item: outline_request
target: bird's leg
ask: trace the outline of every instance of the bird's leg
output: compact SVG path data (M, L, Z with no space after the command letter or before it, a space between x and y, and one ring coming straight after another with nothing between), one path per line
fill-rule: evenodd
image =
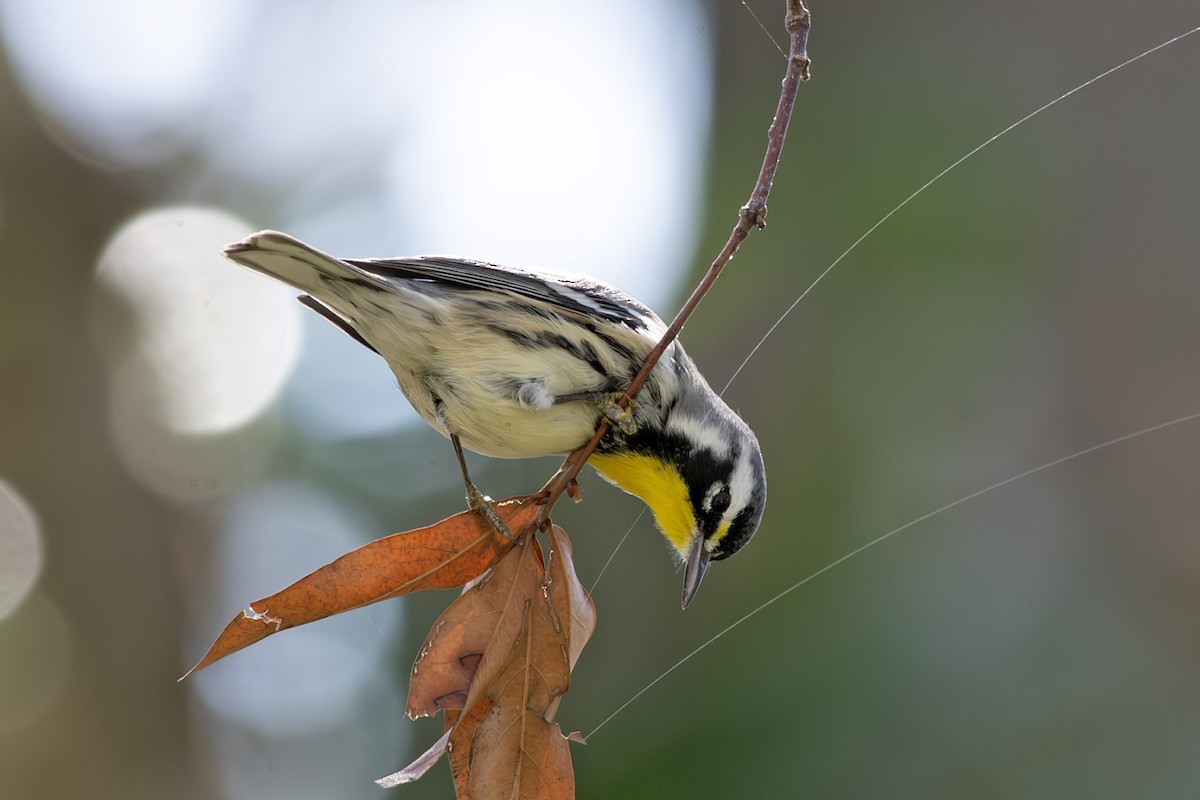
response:
M490 497L483 494L474 484L470 478L462 446L457 434L450 433L450 437L460 466L466 489L466 498L469 508L484 518L493 528L511 541L516 542L517 538L498 515Z
M611 393L604 390L586 391L553 396L551 402L555 405L571 402L594 402L607 401L611 400Z

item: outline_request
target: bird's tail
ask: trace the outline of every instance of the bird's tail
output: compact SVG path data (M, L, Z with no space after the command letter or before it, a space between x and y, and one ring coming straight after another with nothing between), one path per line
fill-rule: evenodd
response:
M225 256L237 264L274 278L301 291L319 298L329 293L321 289L330 279L337 280L377 282L375 278L345 262L317 250L287 234L269 230L256 233L241 242L230 245L224 250Z

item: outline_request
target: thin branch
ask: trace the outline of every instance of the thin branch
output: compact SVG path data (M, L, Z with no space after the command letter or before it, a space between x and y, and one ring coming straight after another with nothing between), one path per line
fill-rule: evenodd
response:
M787 0L785 24L790 40L787 69L782 84L776 112L768 131L766 151L759 175L748 201L740 210L739 218L726 243L704 276L646 359L617 403L622 408L627 407L644 384L666 349L678 336L684 325L754 227L765 228L768 198L782 152L800 81L808 81L810 61L806 49L811 16L801 0ZM569 488L612 424L606 415L587 444L568 455L559 469L538 495L543 508L534 525L540 526L548 522L551 509L563 492Z

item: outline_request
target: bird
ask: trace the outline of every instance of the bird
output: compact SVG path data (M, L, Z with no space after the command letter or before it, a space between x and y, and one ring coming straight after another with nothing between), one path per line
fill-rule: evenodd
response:
M628 409L615 404L667 327L647 305L617 288L588 276L559 274L448 256L356 259L330 256L287 234L267 229L225 248L224 255L235 263L301 291L299 300L387 361L404 396L422 417L455 445L471 508L490 507L467 473L462 447L492 458L523 458L568 453L587 443L606 414L615 422L588 461L603 478L645 502L685 573L681 606L689 606L711 561L723 560L745 547L760 525L767 493L762 451L753 430L712 389L677 339L672 341Z

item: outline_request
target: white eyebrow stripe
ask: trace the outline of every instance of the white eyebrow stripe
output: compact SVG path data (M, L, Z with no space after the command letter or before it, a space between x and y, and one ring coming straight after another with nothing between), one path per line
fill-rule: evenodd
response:
M751 453L750 448L743 448L730 480L730 491L734 501L726 513L727 516L736 516L753 495L755 488L754 469L751 463Z
M678 412L672 415L668 423L668 430L682 436L686 441L706 447L710 450L719 458L729 460L732 449L729 437L729 432L720 427L709 424L702 418L697 418L687 414Z

